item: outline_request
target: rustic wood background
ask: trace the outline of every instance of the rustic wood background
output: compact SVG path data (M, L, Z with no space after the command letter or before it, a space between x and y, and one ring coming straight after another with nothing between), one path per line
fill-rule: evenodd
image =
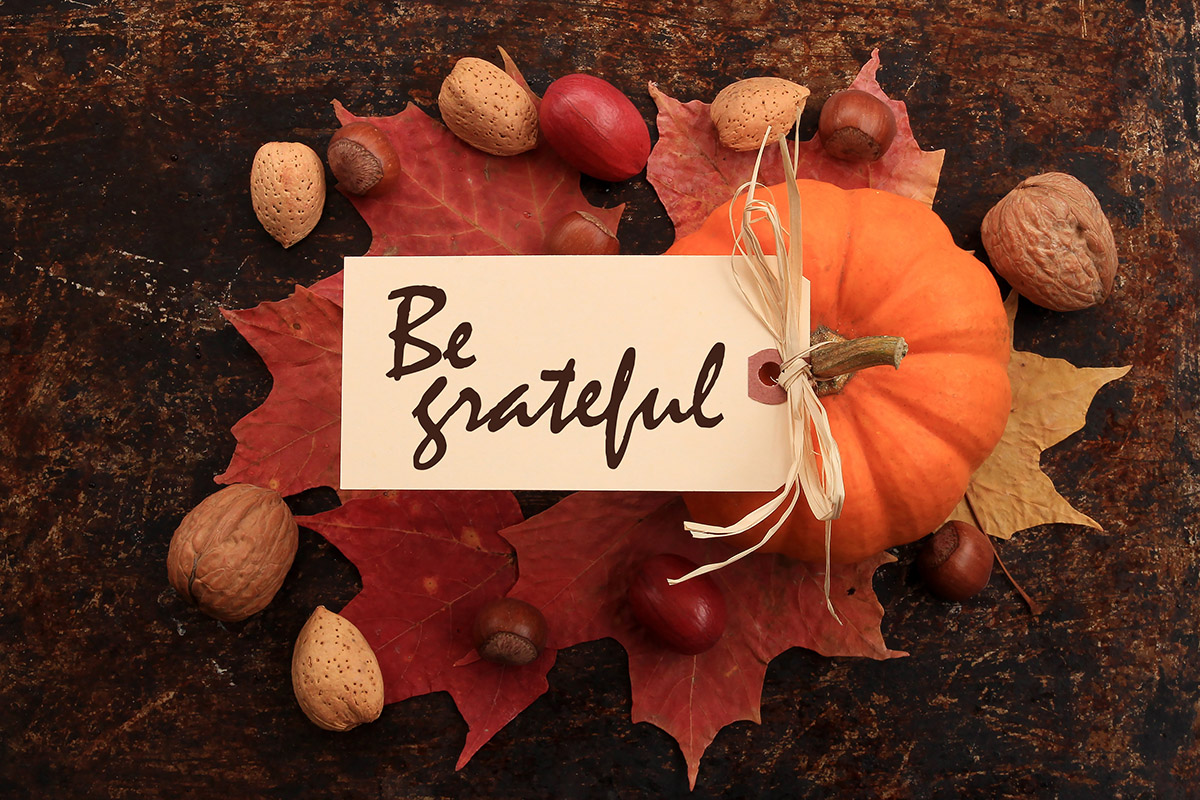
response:
M652 123L649 79L680 99L707 99L733 78L770 73L806 82L817 101L848 82L878 46L884 90L908 102L919 142L948 151L936 207L964 247L980 250L980 218L1022 176L1068 170L1091 185L1110 215L1122 256L1117 288L1102 308L1062 315L1021 304L1016 346L1086 366L1134 365L1130 376L1102 390L1083 430L1046 454L1043 467L1076 506L1105 524L1104 532L1055 524L1023 532L1000 551L1017 576L1048 608L1035 619L1002 579L962 606L933 601L913 576L911 547L876 577L888 643L913 655L899 661L831 660L793 649L770 666L759 725L740 723L722 730L702 762L695 797L1200 797L1200 639L1200 449L1197 183L1200 179L1196 3L1180 0L1016 0L646 3L635 0L370 2L0 1L0 614L0 793L3 797L626 797L687 795L685 765L673 740L652 725L631 725L624 651L610 640L561 652L547 693L458 772L453 769L466 729L446 694L390 705L378 723L335 737L308 724L293 700L287 669L294 636L317 603L339 608L358 591L355 568L311 531L275 604L248 622L224 626L187 607L165 582L165 552L178 519L209 492L234 451L229 426L265 399L271 380L256 355L217 312L279 298L338 269L340 256L366 251L370 233L345 199L332 191L323 221L305 242L285 252L256 225L247 196L249 160L265 140L302 140L321 150L336 125L329 102L337 97L359 114L390 114L411 101L434 113L437 88L456 58L509 49L539 91L558 75L587 70L622 86ZM641 178L614 187L587 184L596 202L629 203L622 229L626 251L662 252L673 234L651 187ZM309 511L330 502L318 493L295 501Z

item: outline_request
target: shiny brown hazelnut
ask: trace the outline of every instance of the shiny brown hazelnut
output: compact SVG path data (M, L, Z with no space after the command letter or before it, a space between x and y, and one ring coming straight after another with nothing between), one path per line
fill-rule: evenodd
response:
M572 211L560 218L547 232L544 243L545 253L552 255L618 255L620 250L619 242L614 233L599 219L590 213L578 211Z
M513 598L503 597L489 602L480 610L475 619L473 629L473 640L477 651L483 659L502 665L518 666L530 663L538 658L547 641L548 631L546 620L541 612L529 603Z
M988 536L976 528L960 521L952 521L944 524L940 529L925 540L915 563L925 583L935 595L945 600L960 601L976 595L990 580L995 554Z
M344 126L331 137L327 152L327 159L332 173L338 181L338 186L346 192L357 195L379 195L393 184L401 172L399 159L385 133L370 123L357 120Z
M681 577L697 568L696 564L681 556L673 554L658 554L645 559L636 569L627 594L627 599L634 618L663 644L681 654L694 655L707 651L719 641L726 627L727 611L722 592L713 579L707 575L698 576L682 583L670 585L667 580Z
M835 94L826 101L821 111L818 126L818 135L826 152L836 158L852 162L869 162L877 160L889 149L897 132L897 123L894 113L886 102L867 92L855 89L848 89Z

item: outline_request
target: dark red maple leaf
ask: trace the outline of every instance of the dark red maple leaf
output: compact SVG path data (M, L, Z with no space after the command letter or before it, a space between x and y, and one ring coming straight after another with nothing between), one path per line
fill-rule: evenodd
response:
M543 611L550 627L549 646L558 649L610 635L622 643L628 654L635 722L650 721L677 738L687 763L690 786L694 787L701 756L722 726L741 720L758 721L763 679L770 659L793 646L803 646L827 656L861 656L884 659L907 654L886 648L880 629L883 611L874 594L871 579L876 568L895 559L885 553L853 565L835 565L831 577L831 597L841 621L827 613L823 590L824 568L771 555L752 555L710 574L722 589L728 608L727 632L714 648L695 656L683 656L662 646L633 620L624 600L633 571L644 558L657 553L676 553L700 564L726 559L730 550L714 540L694 540L683 531L686 510L677 494L617 493L575 493L547 511L500 533L516 548L521 575L509 595L529 602Z
M465 144L413 104L392 117L356 117L335 101L335 112L343 125L360 120L370 121L389 137L400 158L401 176L387 192L377 197L348 196L374 233L368 255L481 255L542 253L546 229L570 211L589 211L615 231L624 206L604 210L590 205L580 190L580 174L560 159L546 144L527 153L506 157L490 156Z
M459 763L459 768L500 729L547 689L546 675L555 660L555 650L547 647L537 662L520 668L508 668L480 660L467 664L462 657L473 649L469 630L481 605L506 593L516 578L516 565L511 546L496 532L523 519L512 492L473 492L387 492L348 501L332 511L297 518L298 523L321 534L358 567L363 588L340 613L360 629L378 657L384 678L385 703L395 703L413 696L444 690L451 694L470 728Z
M720 145L709 115L710 104L697 100L685 104L661 92L653 82L649 90L658 107L657 123L659 135L647 166L647 178L656 190L675 226L677 237L685 236L697 229L713 210L730 200L742 184L750 179L757 152L737 152ZM799 145L797 176L828 182L847 189L869 187L885 190L932 204L945 151L922 151L914 138L905 102L890 100L875 80L880 64L877 49L849 87L866 91L888 102L897 117L898 133L890 149L879 161L869 164L851 164L826 156L817 136ZM759 182L770 186L784 180L779 149L771 147L764 153Z
M405 255L498 254L535 254L543 252L544 231L562 215L574 210L588 211L616 230L624 206L604 210L588 204L580 189L580 175L546 147L512 157L489 156L466 145L412 104L393 117L357 118L335 101L335 110L342 124L364 118L385 132L400 156L402 176L387 193L373 198L349 197L374 233L369 254ZM216 479L222 483L244 482L267 486L287 496L317 486L339 487L342 275L340 271L283 301L265 302L252 309L222 312L263 357L275 383L266 401L233 427L238 444L228 469ZM528 87L514 63L501 51L507 69L522 86Z
M251 309L222 312L260 355L275 379L265 402L236 423L232 430L238 442L229 467L215 479L220 483L249 483L270 488L286 496L319 486L338 486L340 441L341 325L340 285L333 300L334 283L321 283L311 290L300 287L286 300L262 303Z

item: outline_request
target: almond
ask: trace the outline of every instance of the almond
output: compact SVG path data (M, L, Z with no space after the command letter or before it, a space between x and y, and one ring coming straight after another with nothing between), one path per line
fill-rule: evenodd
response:
M295 645L292 662L292 678L294 691L300 707L312 722L325 730L344 731L379 718L384 704L383 676L378 661L366 639L355 625L340 615L318 606L300 632Z
M538 112L530 95L517 81L497 66L478 58L467 57L459 60L444 81L439 94L438 103L444 123L459 138L476 149L497 156L515 155L533 149L538 143Z
M288 142L270 142L260 147L254 158L251 171L251 200L257 218L269 234L287 248L297 243L311 232L321 217L326 195L326 187L323 163L316 152L302 143Z
M808 88L784 79L771 77L757 77L740 80L724 88L715 98L710 109L710 116L717 130L720 141L724 146L740 151L755 150L759 148L769 126L771 130L770 144L776 142L789 131L803 110L810 92Z

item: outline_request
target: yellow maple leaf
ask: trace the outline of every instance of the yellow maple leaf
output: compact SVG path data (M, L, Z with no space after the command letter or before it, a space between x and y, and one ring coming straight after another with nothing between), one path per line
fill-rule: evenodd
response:
M972 477L965 496L950 517L976 526L992 536L1007 539L1018 531L1046 523L1065 523L1101 528L1099 523L1075 509L1059 494L1050 478L1040 470L1040 453L1081 428L1096 392L1104 385L1125 375L1131 368L1077 368L1069 361L1013 350L1008 370L1013 394L1012 409L1004 434L994 451ZM1011 332L1017 308L1017 294L1013 291L1005 302Z

